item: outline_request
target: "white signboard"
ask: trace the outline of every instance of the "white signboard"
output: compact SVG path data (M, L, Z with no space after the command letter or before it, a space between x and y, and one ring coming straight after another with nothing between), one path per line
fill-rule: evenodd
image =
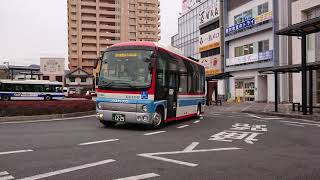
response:
M199 52L201 52L205 51L219 47L220 47L220 28L218 28L216 29L211 31L204 34L200 35L199 40Z
M65 64L65 59L63 58L40 58L40 68L42 73L46 75L47 74L55 74L62 75L64 74Z
M258 54L251 54L247 55L239 57L230 58L226 59L226 66L229 66L241 64L250 63L258 61L259 57Z
M201 63L205 68L206 75L213 75L220 74L221 72L221 59L220 55L217 55L215 56L203 58L202 57L199 61L200 65Z
M218 0L213 4L213 5L204 10L200 11L199 16L199 24L200 26L206 23L219 17L220 15L219 8L220 8L219 6L220 4Z
M193 9L202 3L208 0L182 0L182 14L184 14Z

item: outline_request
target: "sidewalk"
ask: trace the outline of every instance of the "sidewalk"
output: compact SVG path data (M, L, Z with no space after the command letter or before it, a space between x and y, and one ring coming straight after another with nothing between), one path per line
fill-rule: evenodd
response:
M304 119L319 121L320 121L320 113L319 109L314 109L314 114L312 115L302 115L302 112L294 111L292 111L292 105L290 104L279 104L278 108L280 112L275 112L274 109L274 104L262 103L228 103L224 102L222 106L213 105L211 106L206 106L206 111L217 112L241 112L255 114L259 114L273 116L277 116L293 118Z

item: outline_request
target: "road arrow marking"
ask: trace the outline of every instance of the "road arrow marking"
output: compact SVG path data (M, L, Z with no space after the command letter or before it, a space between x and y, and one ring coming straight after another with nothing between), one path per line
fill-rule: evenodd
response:
M260 117L252 114L247 114L250 116L254 118L260 119L261 121L264 120L280 120L284 118L279 118L275 117L267 118Z
M111 139L107 140L103 140L99 141L89 142L79 144L79 146L84 146L89 145L102 143L111 142L117 141L120 139Z
M193 153L204 152L223 151L234 150L238 150L242 148L233 147L227 148L203 149L199 150L192 150L200 143L196 142L193 142L193 143L186 147L184 150L180 151L162 152L152 153L148 153L138 154L138 156L154 159L164 161L178 164L187 166L192 167L198 166L198 164L191 163L167 158L160 157L157 155L165 155L180 154Z
M93 163L83 165L69 168L60 170L47 173L37 175L23 178L19 180L34 180L41 179L49 177L54 176L71 172L79 170L88 168L97 166L102 165L113 162L116 160L110 159L106 160Z
M4 152L0 152L0 155L15 154L18 153L31 152L34 150L18 150L16 151L12 151Z
M154 177L159 177L160 175L153 173L149 173L147 174L140 175L136 176L133 176L124 178L114 179L117 180L139 180L146 179Z

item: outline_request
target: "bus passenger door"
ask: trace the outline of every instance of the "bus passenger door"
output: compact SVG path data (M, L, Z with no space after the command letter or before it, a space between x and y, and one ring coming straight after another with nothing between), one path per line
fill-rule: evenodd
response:
M173 71L169 71L168 76L169 76L168 79L169 80L168 83L167 100L167 118L169 118L176 117L177 107L177 102L178 86L179 82L178 84L179 77L178 79L178 73Z

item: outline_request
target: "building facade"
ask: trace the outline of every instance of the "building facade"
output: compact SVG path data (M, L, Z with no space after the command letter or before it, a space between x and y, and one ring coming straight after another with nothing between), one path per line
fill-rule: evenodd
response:
M40 71L42 74L42 80L56 81L60 82L64 82L65 64L65 59L63 58L57 58L44 57L40 58Z
M221 17L223 3L220 3L220 0L200 0L196 1L192 0L185 0L182 5L183 9L183 15L178 20L178 34L171 38L171 45L181 50L186 57L191 57L199 61L205 68L207 77L223 73L223 48L221 48L223 40L222 15ZM218 95L224 95L224 89L223 80L207 81L207 97L209 101L216 98Z
M71 71L80 68L92 75L95 61L105 49L114 44L125 41L154 41L156 42L160 40L160 17L159 0L68 0L68 43L69 65Z
M274 100L274 79L272 75L259 74L259 70L278 65L278 48L279 45L278 40L280 38L273 33L278 29L278 18L277 9L278 5L273 4L278 0L229 0L224 2L224 14L225 34L224 38L225 44L225 72L230 73L234 77L229 78L226 87L228 89L229 97L234 100L243 101L268 102Z
M87 91L91 91L93 89L94 77L95 76L91 75L87 72L79 68L66 74L65 79L65 87L67 87L71 89L73 89L79 94L83 94Z

